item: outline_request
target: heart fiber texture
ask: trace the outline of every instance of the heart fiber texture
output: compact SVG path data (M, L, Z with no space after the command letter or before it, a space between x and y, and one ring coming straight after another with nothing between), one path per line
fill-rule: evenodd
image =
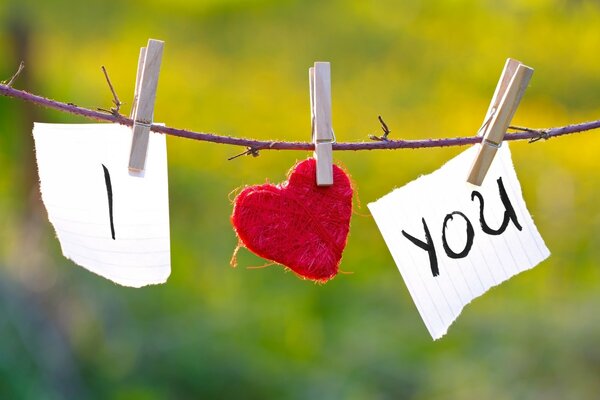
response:
M325 282L335 276L347 241L352 210L353 189L349 177L339 166L333 165L334 182L332 186L320 187L316 185L316 159L310 158L296 164L291 170L287 181L277 185L267 184L245 187L236 198L231 220L241 244L257 255L287 267L301 277L320 282Z

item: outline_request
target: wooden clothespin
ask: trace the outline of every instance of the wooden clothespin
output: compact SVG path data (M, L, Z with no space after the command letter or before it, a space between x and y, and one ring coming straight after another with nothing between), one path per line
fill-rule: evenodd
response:
M533 69L516 60L511 59L507 59L505 66L489 107L480 133L483 137L479 151L470 171L467 181L475 185L481 185L498 149L501 145L505 134L533 74Z
M141 47L138 61L135 86L134 91L134 97L130 114L130 118L135 120L135 115L138 103L140 87L141 83L141 77L144 66L145 57L146 53L146 47Z
M154 106L164 44L163 41L150 39L146 48L141 49L139 58L134 101L132 109L133 128L133 136L129 162L129 170L137 172L144 170L148 145L150 129L153 120Z
M315 62L313 67L309 68L310 97L311 109L312 140L315 146L314 155L316 162L316 181L318 186L329 186L333 185L333 166L332 145L335 141L332 127L331 108L331 75L329 62Z

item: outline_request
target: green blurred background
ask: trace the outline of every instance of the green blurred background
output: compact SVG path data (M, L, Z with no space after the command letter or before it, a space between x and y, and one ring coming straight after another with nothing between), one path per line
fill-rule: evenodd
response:
M309 152L274 151L226 162L239 148L168 137L173 272L167 284L137 290L120 287L64 260L39 198L31 132L32 121L85 123L81 118L37 108L14 99L0 98L0 399L161 399L165 398L338 399L590 399L600 395L600 249L599 160L600 132L591 132L534 144L512 143L511 148L528 206L552 254L550 260L494 289L468 306L443 340L432 342L365 204L439 166L463 148L335 153L357 181L362 208L355 214L341 267L346 272L323 286L303 281L279 267L246 269L264 262L242 249L237 269L228 265L237 241L229 223L231 190L247 184L281 181L294 161L307 157ZM23 58L28 66L14 86L60 100L90 107L110 107L111 96L99 67L105 65L122 100L131 103L139 48L151 37L166 41L154 119L175 127L253 138L308 141L310 132L307 68L316 60L332 62L333 124L339 141L357 141L380 132L377 115L383 115L395 138L415 139L473 135L481 123L506 57L514 57L537 69L513 123L533 127L551 127L600 118L600 6L597 1L489 0L392 1L158 0L145 1L3 0L0 6L0 79L9 79Z

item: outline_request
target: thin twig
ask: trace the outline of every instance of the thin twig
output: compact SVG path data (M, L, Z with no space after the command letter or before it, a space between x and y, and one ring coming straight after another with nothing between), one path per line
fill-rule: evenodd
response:
M150 129L155 132L202 141L247 147L263 150L314 150L314 144L305 142L264 141L191 131L153 124ZM417 140L393 140L370 142L339 142L333 144L333 150L340 151L350 151L369 150L443 147L468 145L481 142L481 136ZM45 107L77 115L96 120L116 123L132 127L133 121L125 116L108 114L57 101L0 84L0 95L19 99ZM600 128L600 120L596 120L582 123L530 132L508 133L505 137L505 141L520 140L528 140L538 137L540 131L546 131L545 138L551 138L569 134L579 133Z
M2 81L2 84L4 84L9 87L13 87L12 86L14 82L21 73L22 71L25 67L24 61L21 61L19 66L16 72L15 73L8 82L4 81Z
M383 141L388 141L388 136L390 132L391 132L381 116L378 116L379 121L381 125L381 127L384 133L381 137L373 135L369 135L370 140Z
M514 130L524 132L537 132L537 130L535 129L519 126L511 125L507 128Z
M248 147L246 151L243 152L228 158L227 160L230 161L242 156L246 155L250 155L254 157L258 157L259 155L259 149L251 147Z
M119 111L122 104L123 104L119 99L113 86L108 75L106 68L104 66L100 66L104 74L109 87L112 93L113 97L113 103L114 103L116 107L111 107L110 112L114 115L120 115ZM100 109L100 110L105 111L107 110L104 110Z
M387 138L390 132L391 132L381 116L379 114L378 118L382 126L381 126L384 133L383 138L385 138L386 141L387 139Z

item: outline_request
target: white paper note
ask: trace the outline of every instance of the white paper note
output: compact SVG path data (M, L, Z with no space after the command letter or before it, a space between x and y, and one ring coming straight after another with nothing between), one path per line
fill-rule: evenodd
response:
M525 270L532 268L549 256L549 252L537 230L523 200L520 185L513 166L508 146L505 142L498 151L481 188L467 183L466 179L479 145L474 146L454 158L432 174L423 176L392 192L368 206L376 222L425 324L434 339L442 337L466 304L492 287ZM483 200L483 216L480 214Z
M59 240L64 256L91 271L124 286L140 287L145 285L164 283L170 274L170 244L166 137L151 131L145 170L142 176L129 175L128 164L132 135L131 128L114 124L47 124L35 123L33 133L35 143L42 198Z

